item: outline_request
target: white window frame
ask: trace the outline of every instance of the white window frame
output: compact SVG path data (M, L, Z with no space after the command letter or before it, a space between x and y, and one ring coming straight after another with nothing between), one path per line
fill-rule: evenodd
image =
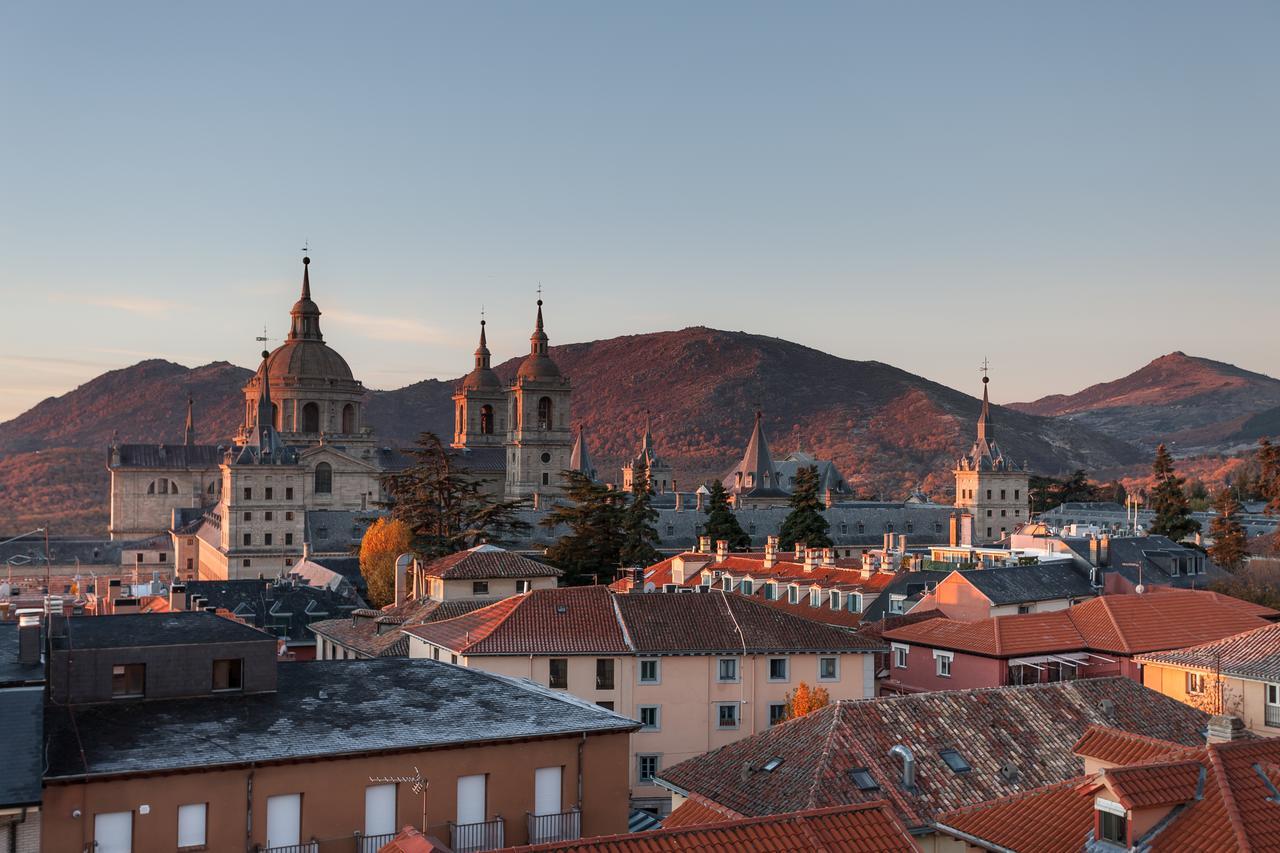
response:
M830 609L837 611L842 609L840 601L841 592L834 590L829 593L829 601L828 601Z
M905 613L905 596L890 594L889 611L891 614L900 615Z
M951 678L953 669L954 653L938 650L934 650L933 655L935 662L935 673L937 677L944 678Z
M1265 698L1266 704L1275 707L1280 707L1280 683L1266 683L1266 693Z
M661 731L661 705L655 704L644 704L637 707L637 719L641 721L642 725L640 731L647 732L656 732ZM654 713L654 721L653 725L645 725L642 718L642 712L651 709Z
M809 591L809 606L817 608L821 606L821 589L817 588L811 588Z
M740 582L739 589L740 593L747 596L753 595L754 591L754 581L749 578L745 578Z
M906 669L908 665L908 658L910 647L907 645L896 643L891 643L892 664L892 668L897 669Z
M778 596L778 586L776 582L770 581L765 584L764 589L764 596L765 600L770 601L777 600Z
M657 658L646 658L639 661L637 669L637 675L638 683L644 685L654 685L661 684L661 661ZM647 680L644 676L644 668L646 664L652 664L654 669L654 678Z
M793 584L788 587L788 603L793 604L799 604L799 588Z
M817 680L820 682L836 682L840 680L840 660L839 656L821 656L818 660L818 673ZM833 662L834 666L834 673L831 677L822 675L823 662L828 660Z
M790 660L786 657L768 657L768 674L767 681L773 683L785 683L790 681ZM781 661L783 667L784 673L782 677L775 677L773 673L773 666L775 661Z
M741 711L739 702L719 702L715 703L716 730L723 731L736 730L740 728L741 724ZM732 708L734 721L732 725L724 725L722 722L722 708Z
M184 804L179 806L177 812L178 839L177 844L179 850L190 847L204 847L207 843L207 803Z
M1186 673L1186 693L1189 695L1199 696L1205 694L1207 686L1207 679L1205 673L1188 670Z
M365 789L364 818L364 831L366 836L375 835L380 835L397 832L397 799L398 791L395 783L369 784ZM390 824L378 819L386 816L379 810L385 807L386 803L379 801L389 793L390 795ZM388 824L392 829L387 829Z
M862 612L863 608L862 594L856 592L854 593L850 593L847 598L847 608L850 612L857 613Z
M741 666L739 658L733 657L723 657L717 659L716 670L716 679L718 683L738 683L741 679ZM727 662L732 662L733 666L733 678L725 678L723 674L723 665Z

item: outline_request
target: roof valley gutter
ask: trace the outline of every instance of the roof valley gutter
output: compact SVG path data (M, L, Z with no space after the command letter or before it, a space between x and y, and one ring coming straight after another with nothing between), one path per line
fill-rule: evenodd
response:
M977 837L941 823L936 823L911 830L911 835L921 835L939 831L964 841L975 846L994 853L1018 853L1018 851L988 842Z

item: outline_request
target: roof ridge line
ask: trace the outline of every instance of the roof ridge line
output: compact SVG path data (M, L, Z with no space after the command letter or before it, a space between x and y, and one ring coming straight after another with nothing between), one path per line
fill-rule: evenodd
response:
M823 748L818 761L816 763L808 794L806 798L806 808L816 808L815 801L815 795L824 774L828 758L831 753L831 745L835 737L835 733L839 724L839 719L842 712L842 704L838 702L832 706L831 722L823 742Z
M1247 851L1251 849L1245 829L1243 819L1236 804L1234 795L1229 786L1225 769L1216 749L1209 745L1206 749L1208 759L1214 770L1215 783L1223 800L1223 807L1238 843L1240 851Z
M619 605L617 597L614 593L609 592L609 600L617 622L622 633L624 644L629 651L633 653L639 653L634 644ZM604 588L608 591L608 586Z

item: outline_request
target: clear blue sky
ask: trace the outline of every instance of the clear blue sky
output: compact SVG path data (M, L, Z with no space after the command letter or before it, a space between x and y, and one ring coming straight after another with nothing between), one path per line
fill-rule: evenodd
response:
M980 361L991 357L995 399L1008 401L1077 390L1178 348L1277 375L1280 253L1280 2L940 2L928 3L100 3L9 3L0 22L0 420L105 370L157 355L192 365L223 358L251 366L263 324L280 338L300 279L299 249L309 240L325 333L369 387L394 388L426 376L455 377L468 369L482 302L496 359L526 351L537 282L543 282L553 344L699 324L773 334L852 358L881 360L975 393Z

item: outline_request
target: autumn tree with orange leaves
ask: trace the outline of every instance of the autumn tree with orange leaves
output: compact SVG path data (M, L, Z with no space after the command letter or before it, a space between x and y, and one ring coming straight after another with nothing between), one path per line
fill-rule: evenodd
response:
M805 682L801 681L797 687L786 696L786 714L785 719L789 720L801 717L830 704L830 695L826 689L820 687L812 688Z
M413 536L409 526L402 520L391 518L378 518L366 531L361 542L359 559L361 573L367 585L367 597L372 606L380 608L393 602L395 589L394 577L395 563L398 556L411 550Z

